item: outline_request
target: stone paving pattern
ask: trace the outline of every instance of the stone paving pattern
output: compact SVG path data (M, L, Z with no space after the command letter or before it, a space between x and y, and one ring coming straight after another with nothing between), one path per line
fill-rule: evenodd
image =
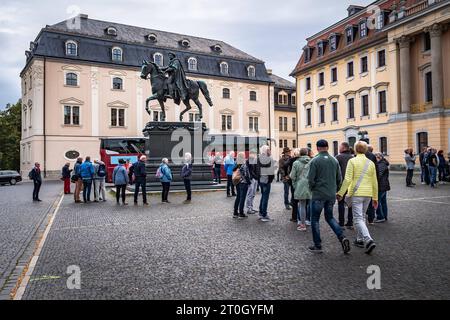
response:
M321 224L324 253L317 256L307 251L312 239L310 228L307 233L296 231L296 225L288 221L291 213L283 209L281 183L274 184L269 207L273 222L261 223L254 215L245 220L231 219L233 199L226 199L224 192L194 194L192 205L183 205L184 195L170 195L171 204L161 204L159 196L150 196L151 207L117 206L111 196L106 203L74 204L72 198L66 196L57 215L23 299L340 299L450 299L449 231L450 227L450 186L441 186L435 190L420 185L413 189L405 188L403 175L391 175L393 189L390 193L390 223L368 226L378 246L372 256L367 256L361 249L353 247L350 255L343 255L340 245L322 217ZM81 290L69 290L66 286L68 265L78 265L81 269ZM368 290L366 268L370 265L378 265L381 269L381 290ZM347 236L353 241L355 231L347 231Z

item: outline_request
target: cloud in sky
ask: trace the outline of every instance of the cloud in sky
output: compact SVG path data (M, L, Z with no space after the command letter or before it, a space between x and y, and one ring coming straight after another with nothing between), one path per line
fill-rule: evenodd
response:
M2 46L0 53L0 109L8 103L15 103L20 97L20 81L19 74L25 63L24 51L28 49L30 41L34 40L41 28L69 18L79 9L81 13L88 14L90 18L209 38L222 40L266 62L266 67L272 69L274 73L289 79L289 74L296 64L307 37L323 29L346 16L346 8L351 4L367 5L373 0L359 0L355 1L343 0L285 0L281 1L265 0L173 0L169 1L155 0L122 0L78 1L30 0L20 1L2 0L0 4L0 42Z

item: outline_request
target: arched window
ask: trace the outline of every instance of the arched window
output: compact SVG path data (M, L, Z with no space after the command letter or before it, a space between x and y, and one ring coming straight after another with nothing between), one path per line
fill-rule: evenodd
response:
M155 62L158 66L162 67L163 65L163 55L160 53L155 53L153 57L154 59L154 64Z
M113 80L113 89L116 90L123 90L123 81L122 79L118 77L114 77Z
M115 61L120 61L118 62L122 61L122 49L118 47L114 47L112 50L112 60Z
M78 77L76 73L71 72L66 74L66 85L69 86L78 86Z
M188 70L195 71L197 71L197 59L193 57L190 57L188 60Z
M253 66L249 66L247 69L248 73L248 77L253 78L255 77L255 67Z
M256 91L250 91L249 96L250 101L255 101L257 100L257 96Z
M229 68L227 63L226 62L222 62L221 64L220 62L220 73L223 75L228 75L229 71Z
M226 88L223 88L223 99L230 99L230 89Z
M73 56L77 56L77 43L74 41L70 40L66 42L66 55Z

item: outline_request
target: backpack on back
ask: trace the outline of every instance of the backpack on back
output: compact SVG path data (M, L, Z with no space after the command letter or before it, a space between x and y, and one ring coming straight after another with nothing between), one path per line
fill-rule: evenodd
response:
M156 175L155 173L155 177L160 179L163 175L161 168L160 166L157 170Z
M105 177L106 175L106 166L104 164L100 164L98 169L97 176L100 177Z
M33 179L33 168L28 174L28 178L31 179Z

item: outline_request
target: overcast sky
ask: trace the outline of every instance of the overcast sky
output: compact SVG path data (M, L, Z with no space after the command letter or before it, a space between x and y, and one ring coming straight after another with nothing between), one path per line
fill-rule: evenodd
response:
M91 18L203 37L222 40L260 59L264 60L268 69L272 69L275 74L294 81L289 75L297 62L307 37L323 29L346 16L346 9L350 4L367 5L373 0L278 0L170 0L118 0L72 1L28 0L20 1L0 0L0 100L0 109L8 103L15 103L20 97L20 81L19 74L25 63L24 51L28 49L30 41L34 40L41 28L67 19L79 12L87 14Z

